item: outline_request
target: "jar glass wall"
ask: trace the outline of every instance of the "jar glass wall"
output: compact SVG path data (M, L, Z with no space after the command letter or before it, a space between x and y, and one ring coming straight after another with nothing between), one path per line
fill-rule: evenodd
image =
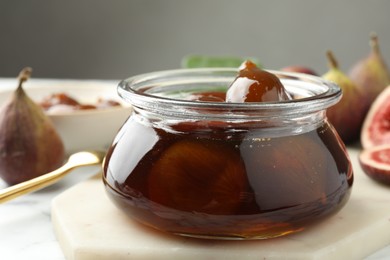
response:
M193 101L191 97L200 93L211 93L213 97L225 92L238 72L233 69L194 69L157 72L141 75L122 81L118 87L119 95L133 105L133 112L120 130L108 152L104 165L104 182L109 197L116 205L133 219L163 231L188 236L223 239L262 239L280 236L300 231L338 211L348 200L353 180L352 167L344 145L326 118L326 109L338 102L341 96L340 88L331 83L309 75L270 71L280 78L293 100L276 102L250 103L203 102Z

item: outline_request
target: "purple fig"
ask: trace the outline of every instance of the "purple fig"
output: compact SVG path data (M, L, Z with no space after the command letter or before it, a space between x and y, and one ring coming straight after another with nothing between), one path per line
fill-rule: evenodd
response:
M375 99L384 88L390 85L390 74L387 66L382 56L380 51L378 38L376 34L372 34L370 41L371 51L369 55L365 58L355 64L351 69L349 73L349 77L354 81L358 88L360 88L365 97L366 103L366 113Z
M49 118L45 115L42 109L32 100L27 95L21 85L31 76L31 68L24 68L19 75L19 85L11 97L2 107L0 111L0 176L7 184L12 185L28 180L54 170L63 164L65 151L63 142Z

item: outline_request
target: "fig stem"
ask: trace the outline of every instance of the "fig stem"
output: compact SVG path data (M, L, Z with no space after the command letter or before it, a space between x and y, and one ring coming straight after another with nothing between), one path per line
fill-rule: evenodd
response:
M379 42L377 34L374 32L372 32L370 38L370 46L373 52L379 55L380 53Z
M30 77L32 73L32 68L30 67L26 67L22 69L19 74L18 77L19 82L18 89L21 89L23 82L27 81Z
M338 67L338 63L332 52L333 51L328 50L326 53L328 59L328 63L330 68L337 69Z

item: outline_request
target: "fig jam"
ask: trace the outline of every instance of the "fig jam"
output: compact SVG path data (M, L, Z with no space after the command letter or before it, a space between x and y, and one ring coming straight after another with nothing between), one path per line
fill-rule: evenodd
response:
M81 110L85 110L104 109L112 107L118 107L122 105L118 102L110 99L99 98L95 103L91 104L85 104L81 103L74 98L65 93L55 93L44 97L39 104L46 112L67 112Z
M208 78L203 82L179 87L173 83L173 88L160 93L164 87L159 86L161 79L156 80L156 90L147 83L138 85L139 79L121 82L122 98L130 100L134 107L133 113L120 130L106 156L103 179L110 199L126 214L137 221L166 232L195 237L225 239L261 239L282 236L302 230L340 210L349 198L353 180L352 167L343 144L332 126L326 120L324 108L339 100L338 88L318 78L308 86L300 83L302 79L295 79L290 89L291 96L308 96L300 101L288 100L280 103L228 103L221 100L227 92L227 87L221 92L221 85L230 81L223 76L218 83ZM295 88L294 82L304 86L305 92ZM323 93L326 88L327 92L317 100L310 97ZM313 93L313 85L326 86Z
M218 237L228 236L233 238L272 237L300 230L315 221L342 207L347 200L352 182L352 170L344 151L329 125L325 123L316 129L301 135L278 137L266 137L257 129L241 129L232 135L233 130L222 126L203 128L204 126L176 125L166 129L158 128L136 117L132 117L126 124L117 143L111 148L106 159L112 162L113 166L105 165L105 180L110 189L109 194L122 210L134 218L159 229L175 233L203 236Z

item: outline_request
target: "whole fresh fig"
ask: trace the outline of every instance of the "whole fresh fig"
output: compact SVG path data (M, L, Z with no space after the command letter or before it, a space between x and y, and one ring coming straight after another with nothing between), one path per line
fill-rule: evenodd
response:
M366 113L375 99L383 90L386 87L390 84L390 74L387 66L382 56L380 51L378 38L376 34L372 34L370 39L371 51L369 55L354 65L349 72L349 76L355 83L365 96L366 106Z
M0 176L7 184L12 185L31 179L51 171L62 165L65 152L64 145L57 132L50 120L36 103L28 97L22 87L23 82L27 80L31 74L31 68L24 68L19 75L19 85L11 98L4 104L0 111Z
M327 117L336 129L342 139L346 143L350 143L359 139L360 131L365 115L365 108L363 104L364 97L359 88L353 83L351 79L342 72L339 68L336 60L331 51L327 51L327 55L329 63L329 71L323 75L324 79L331 81L339 85L342 90L343 95L340 101L335 105L327 110Z

